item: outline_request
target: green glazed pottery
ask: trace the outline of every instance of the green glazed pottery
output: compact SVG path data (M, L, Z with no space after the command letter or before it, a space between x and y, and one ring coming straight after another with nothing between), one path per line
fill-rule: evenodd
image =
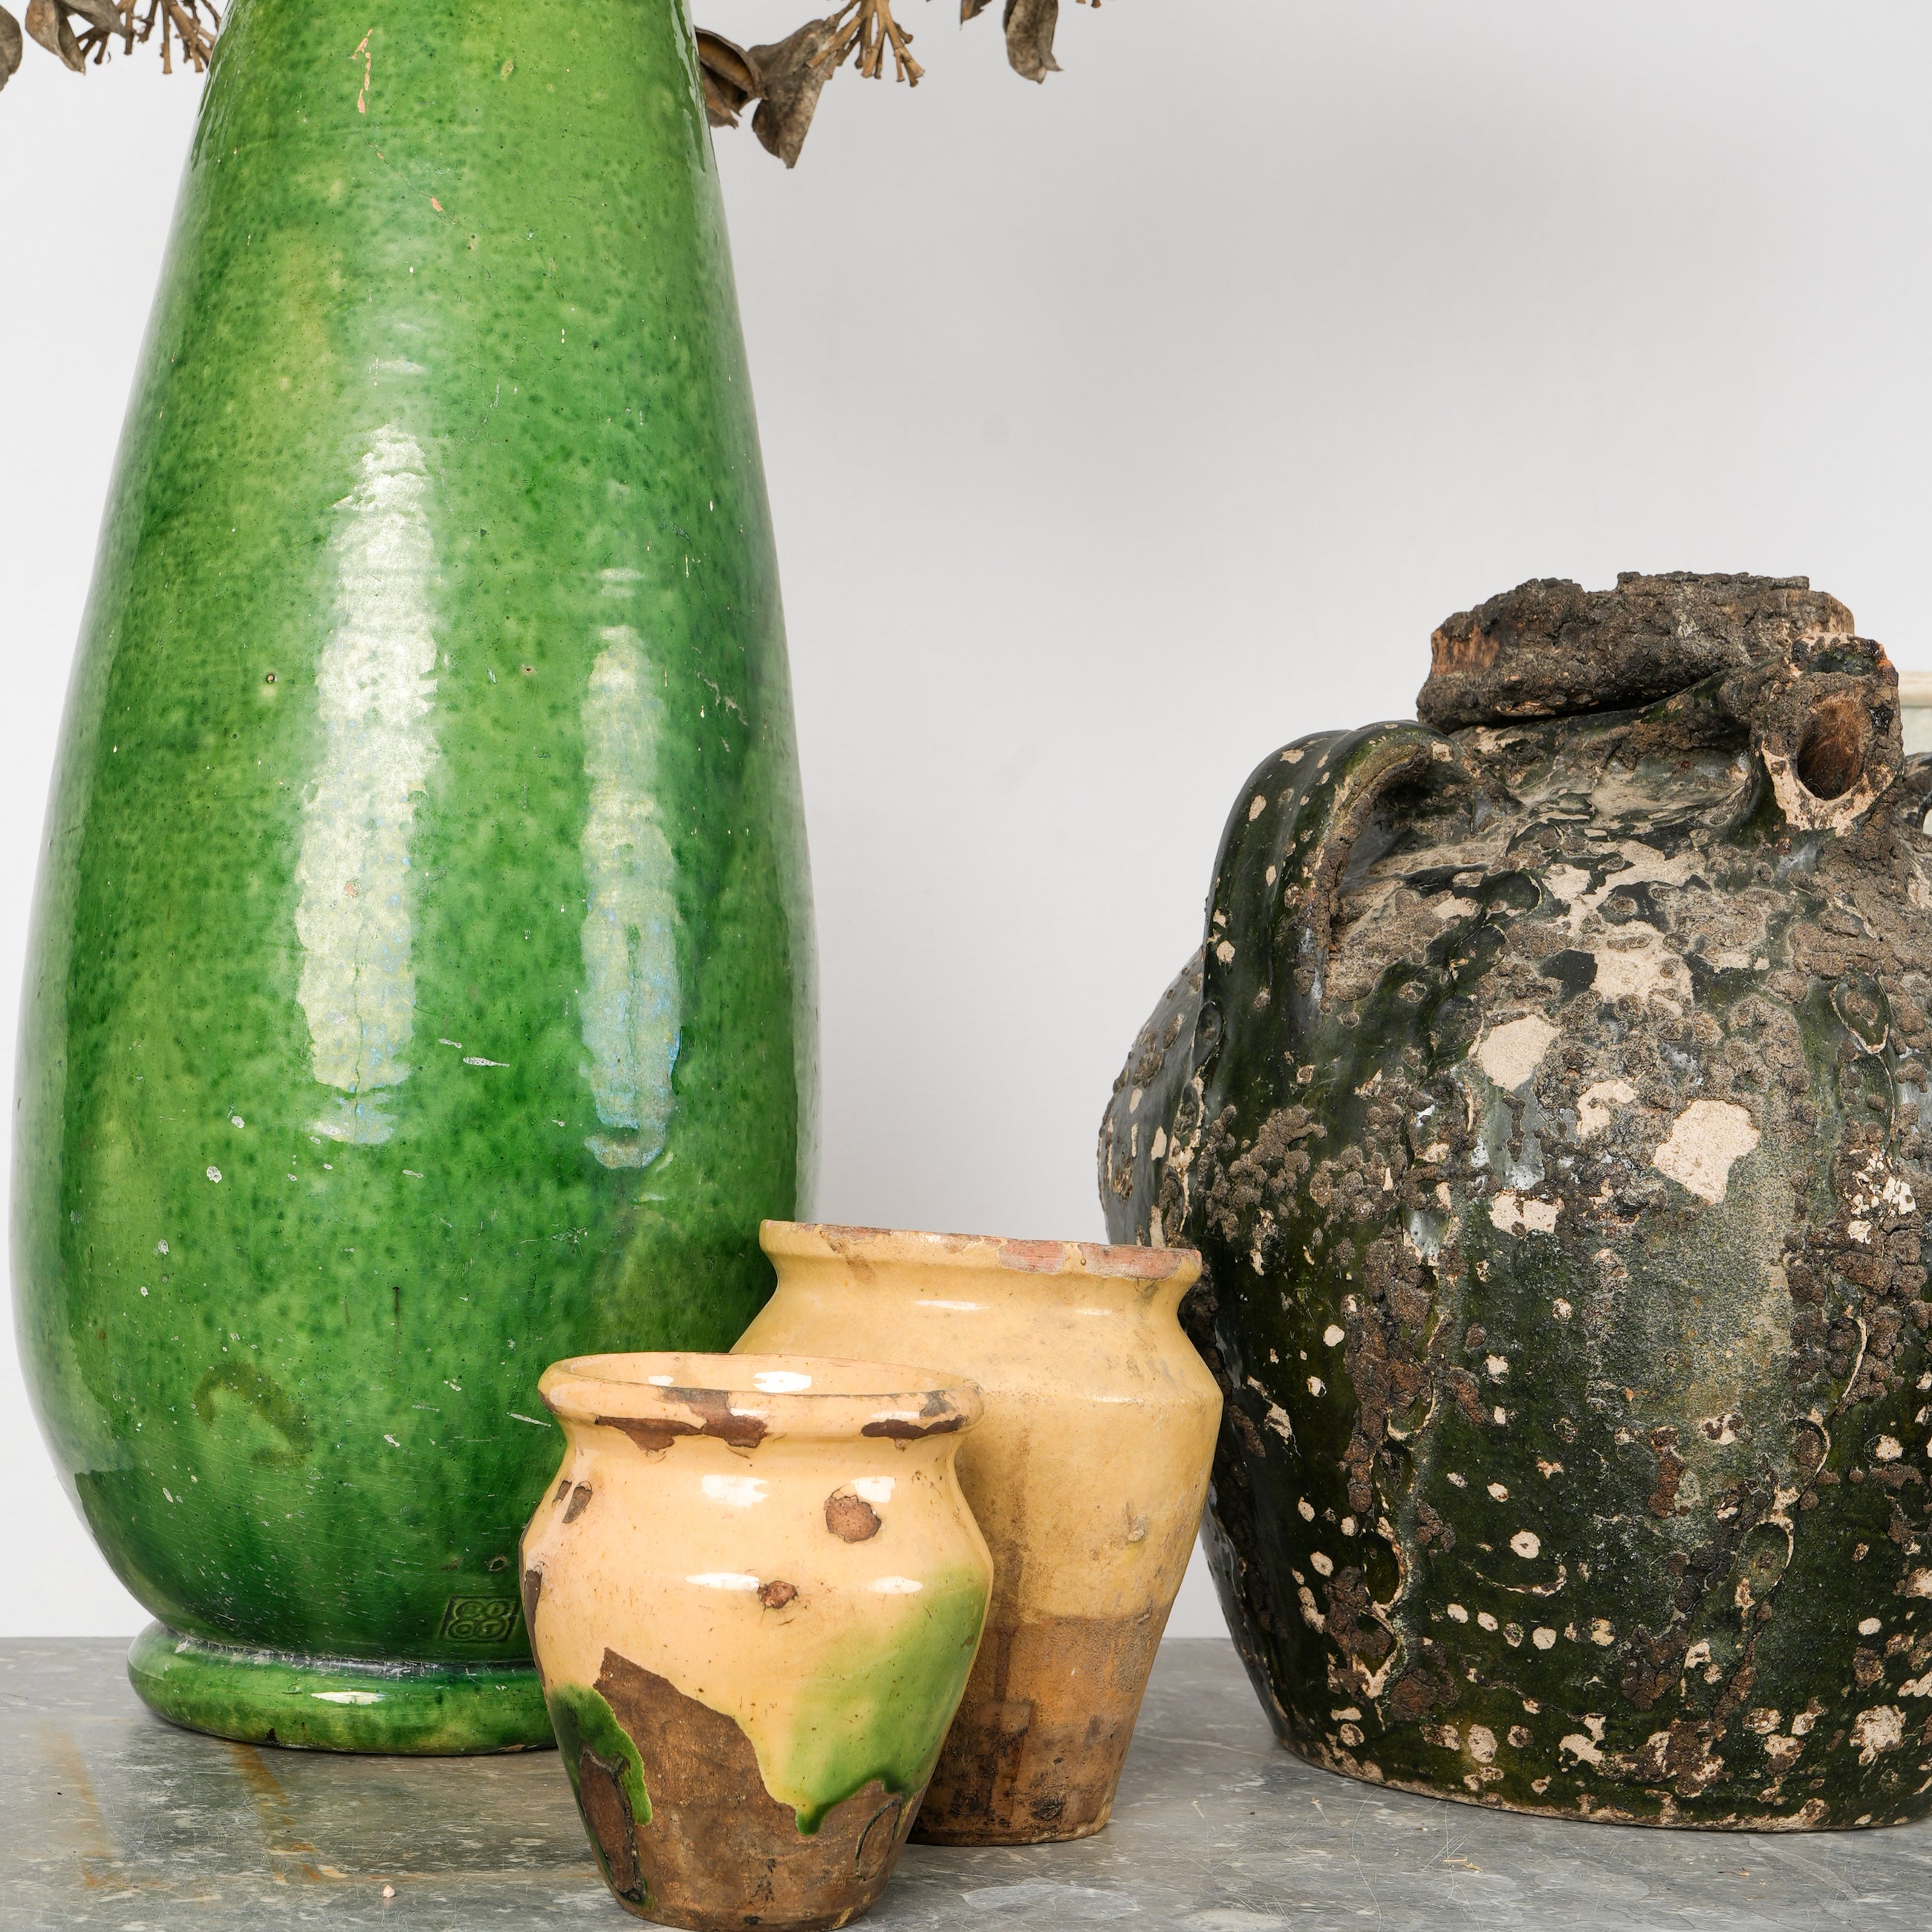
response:
M1926 1462L1932 1391L1922 1210L1932 1185L1922 1114L1932 1085L1932 759L1902 760L1894 671L1839 603L1796 580L1627 577L1610 593L1534 582L1445 624L1414 722L1303 737L1258 766L1235 801L1213 877L1203 950L1172 986L1131 1054L1102 1129L1102 1185L1113 1237L1198 1247L1204 1272L1183 1317L1221 1380L1226 1406L1210 1496L1210 1552L1232 1627L1282 1741L1312 1761L1366 1780L1516 1809L1659 1824L1796 1828L1898 1822L1932 1810L1932 1535Z
M160 1621L135 1647L134 1683L164 1715L227 1736L360 1750L482 1750L549 1742L514 1568L518 1538L562 1448L536 1385L548 1360L614 1347L728 1348L770 1289L757 1228L804 1206L816 1095L808 885L776 566L691 26L676 4L414 0L400 14L242 0L218 46L112 492L56 776L26 983L16 1129L16 1272L22 1348L47 1436L81 1511L117 1574Z

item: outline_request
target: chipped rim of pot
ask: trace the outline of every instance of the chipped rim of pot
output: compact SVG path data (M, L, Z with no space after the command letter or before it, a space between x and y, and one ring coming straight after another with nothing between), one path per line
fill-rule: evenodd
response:
M828 1224L806 1224L767 1220L760 1224L760 1243L767 1256L857 1263L909 1263L944 1266L949 1269L1128 1280L1147 1284L1170 1283L1184 1288L1199 1277L1201 1256L1192 1249L1035 1240Z
M984 1406L978 1384L956 1374L904 1365L818 1357L666 1352L592 1354L567 1358L549 1366L539 1381L538 1393L549 1411L566 1421L619 1427L646 1448L666 1448L678 1438L710 1436L736 1448L750 1448L767 1437L883 1438L904 1442L963 1432L980 1420Z

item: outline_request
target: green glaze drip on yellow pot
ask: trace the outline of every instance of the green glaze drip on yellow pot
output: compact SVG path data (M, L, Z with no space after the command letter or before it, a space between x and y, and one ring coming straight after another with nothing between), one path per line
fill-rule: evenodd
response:
M565 1459L524 1537L521 1580L526 1612L572 1783L605 1878L622 1903L662 1923L701 1928L841 1925L871 1904L892 1872L974 1665L991 1592L993 1564L960 1487L955 1460L981 1408L973 1386L914 1368L813 1358L658 1354L577 1358L546 1372L542 1395L566 1427Z
M546 1360L614 1344L725 1347L767 1291L757 1222L793 1210L808 1176L815 1084L807 874L775 567L723 226L687 19L672 0L410 0L399 13L242 0L219 47L124 440L58 758L27 980L16 1124L16 1257L23 1350L47 1435L85 1516L118 1575L167 1627L147 1648L197 1638L196 1678L136 1670L137 1684L167 1715L239 1736L281 1736L256 1653L314 1674L358 1661L442 1666L437 1749L491 1748L547 1737L514 1580L516 1539L560 1447L535 1385ZM382 1706L344 1702L312 1742L404 1749ZM520 1717L506 1722L500 1690L469 1692L521 1666Z
M915 1826L921 1840L956 1844L1029 1843L1085 1837L1106 1824L1155 1652L1187 1563L1201 1515L1221 1406L1214 1378L1179 1328L1178 1306L1200 1265L1193 1252L772 1222L761 1234L780 1276L776 1294L736 1346L749 1354L814 1353L861 1334L892 1354L974 1382L983 1393L986 1418L960 1450L960 1482L994 1556L996 1579L986 1636Z
M643 1766L638 1749L604 1698L588 1685L563 1683L553 1689L548 1699L562 1761L580 1806L585 1800L583 1783L587 1762L601 1772L622 1802L633 1827L649 1825L652 1814ZM602 1845L593 1832L591 1841L608 1881L610 1874Z
M985 1622L987 1604L986 1575L977 1565L964 1565L923 1578L918 1612L885 1647L868 1631L830 1649L798 1684L794 1720L780 1750L773 1753L776 1786L795 1798L799 1830L817 1834L829 1812L876 1780L887 1792L904 1797L923 1789L932 1773L935 1748L952 1720Z

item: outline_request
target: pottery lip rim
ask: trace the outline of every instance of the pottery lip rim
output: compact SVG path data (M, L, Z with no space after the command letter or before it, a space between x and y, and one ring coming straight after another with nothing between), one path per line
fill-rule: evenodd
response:
M731 1354L686 1352L613 1352L565 1358L548 1366L539 1380L538 1393L546 1407L562 1421L622 1429L645 1448L662 1448L680 1437L710 1436L736 1448L750 1449L766 1438L879 1438L899 1442L958 1436L978 1424L984 1411L980 1384L967 1376L933 1369L855 1358L772 1354ZM758 1387L760 1376L793 1384L801 1376L832 1379L848 1384L839 1388Z
M1132 1281L1150 1286L1165 1283L1189 1287L1200 1276L1202 1257L1195 1249L1055 1240L766 1220L760 1223L760 1246L770 1258L944 1264L949 1268L1028 1275Z

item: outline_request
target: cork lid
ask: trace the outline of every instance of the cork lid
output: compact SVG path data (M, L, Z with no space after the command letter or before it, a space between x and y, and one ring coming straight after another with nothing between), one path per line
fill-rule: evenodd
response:
M1833 596L1812 590L1806 577L1624 572L1612 590L1590 592L1570 580L1534 579L1446 620L1432 637L1432 670L1416 700L1418 718L1439 730L1635 707L1660 699L1715 674L1740 670L1786 652L1800 640L1854 634L1851 612Z

